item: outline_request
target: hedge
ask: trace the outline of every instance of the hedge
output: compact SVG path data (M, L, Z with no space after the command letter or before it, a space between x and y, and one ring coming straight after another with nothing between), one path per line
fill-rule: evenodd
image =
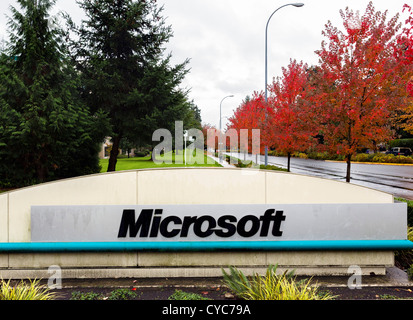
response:
M413 151L413 138L409 138L411 139L398 139L394 140L389 143L390 148L397 147L404 147L411 148Z

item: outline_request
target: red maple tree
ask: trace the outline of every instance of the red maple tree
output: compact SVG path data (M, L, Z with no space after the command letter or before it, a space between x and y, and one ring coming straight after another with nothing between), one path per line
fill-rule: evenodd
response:
M397 45L395 53L395 57L397 60L399 68L399 75L405 83L406 94L411 98L413 98L413 31L413 10L411 6L404 4L403 11L410 14L405 23L402 33L397 38ZM395 120L401 128L408 132L413 133L413 104L411 100L407 108L403 108L399 111Z
M309 83L307 74L308 66L302 62L291 60L287 68L282 68L282 77L275 79L269 89L271 95L269 99L269 103L272 108L270 123L268 130L270 144L269 145L279 151L286 153L288 158L287 163L288 172L290 170L291 155L296 151L305 151L309 146L314 136L315 127L311 125L313 123L311 114L307 98L308 88Z
M399 108L403 98L396 89L400 87L402 79L398 73L398 65L394 55L397 47L397 33L401 26L398 22L398 15L387 21L386 13L376 12L371 1L363 16L349 9L340 12L345 30L341 31L328 22L322 34L327 38L327 42L323 42L321 50L316 51L320 59L320 71L317 75L320 89L318 96L320 108L314 116L318 117L326 145L339 154L344 155L347 163L346 181L350 182L351 157L360 148L373 148L379 143L389 140L393 135L389 121L394 111Z
M202 125L202 131L204 138L204 146L206 146L209 148L213 148L215 153L218 149L218 138L217 140L219 130L215 128L216 127L208 123ZM207 151L211 151L213 150L209 150Z
M239 138L242 129L248 129L248 145L243 145L241 140L240 143L240 149L247 152L251 152L255 143L252 138L252 130L256 129L260 130L260 143L259 147L260 153L263 152L264 145L267 143L268 136L266 134L267 120L271 115L272 109L266 106L264 95L263 93L254 92L252 98L247 97L235 111L233 115L229 120L228 129L235 129L238 133Z

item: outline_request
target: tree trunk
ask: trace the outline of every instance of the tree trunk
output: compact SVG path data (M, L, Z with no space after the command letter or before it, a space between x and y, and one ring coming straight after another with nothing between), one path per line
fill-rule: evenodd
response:
M346 175L346 182L349 183L351 179L351 173L350 175L351 169L351 156L353 155L349 154L351 155L346 155L347 170Z
M46 174L47 170L45 166L45 164L40 162L36 167L38 181L41 183L45 182L46 180Z
M117 136L113 138L113 142L112 149L110 153L110 155L108 169L107 171L110 172L116 171L117 158L119 154L119 149L121 138L120 136Z
M290 171L290 167L291 157L291 153L287 153L288 160L287 163L287 169L289 173Z
M35 167L37 178L39 183L43 183L46 182L46 179L48 175L48 171L46 165L47 161L44 159L47 159L47 156L44 156L42 153L41 155L36 157L33 162L34 162L33 165Z

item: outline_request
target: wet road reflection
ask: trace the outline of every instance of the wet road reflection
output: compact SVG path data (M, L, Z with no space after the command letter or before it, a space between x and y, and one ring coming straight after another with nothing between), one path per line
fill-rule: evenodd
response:
M390 193L396 196L408 199L413 200L413 165L389 165L352 163L351 172L351 183ZM346 164L343 162L334 162L318 160L291 158L291 172L295 173L308 175L340 181L345 181L346 169ZM275 165L285 168L287 167L287 157L280 157L268 156L268 164ZM244 154L232 153L233 156L244 160ZM255 156L246 155L247 160L255 160ZM263 165L264 162L264 156L260 156L260 160Z

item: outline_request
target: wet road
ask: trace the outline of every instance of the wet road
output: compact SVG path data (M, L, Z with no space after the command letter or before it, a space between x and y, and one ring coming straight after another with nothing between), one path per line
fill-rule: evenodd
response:
M351 172L351 183L372 188L378 190L390 193L398 197L402 197L408 199L413 200L413 166L403 165L386 165L366 164L352 163ZM346 164L343 162L334 162L318 160L291 158L291 172L295 173L308 175L340 181L345 181L346 171ZM287 157L280 157L268 156L268 164L275 165L285 168L287 167ZM241 159L245 159L243 154L232 153L233 156ZM264 162L264 156L260 156L260 160L263 165ZM247 155L246 159L249 160L253 159L251 155Z

